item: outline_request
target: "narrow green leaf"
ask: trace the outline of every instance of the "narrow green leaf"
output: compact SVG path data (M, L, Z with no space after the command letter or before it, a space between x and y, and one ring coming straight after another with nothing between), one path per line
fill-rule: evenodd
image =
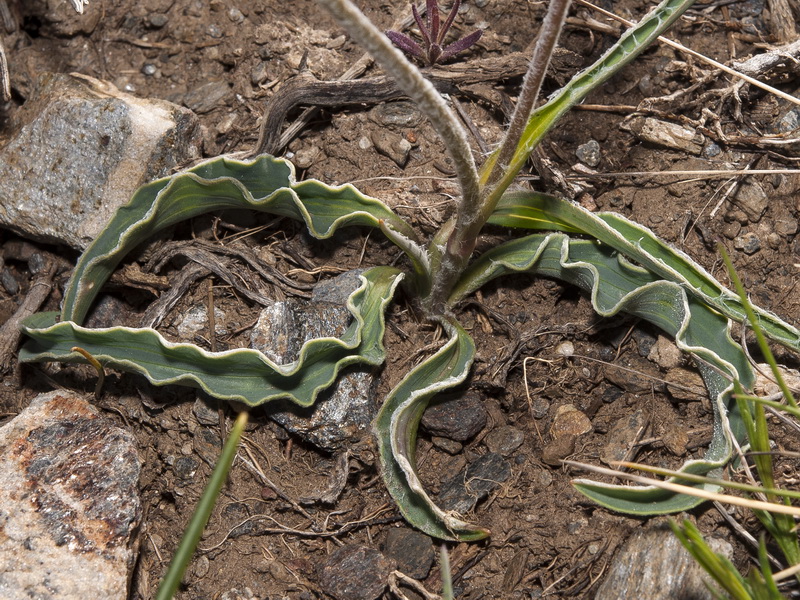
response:
M465 541L481 539L489 535L489 531L462 521L456 515L443 511L437 507L424 490L415 471L415 450L418 424L432 396L440 392L452 388L464 382L474 359L475 349L474 342L458 323L453 320L443 320L442 324L451 338L440 350L413 369L390 393L384 402L374 424L384 479L388 489L407 521L427 534L444 540Z
M664 0L637 23L626 31L612 47L592 65L574 76L567 84L552 95L545 104L532 112L517 148L507 168L507 173L500 185L501 189L505 190L528 159L530 154L567 111L584 100L589 93L602 85L650 45L657 37L663 33L693 4L694 0ZM490 156L481 169L481 184L485 184L497 158L497 151Z
M735 403L731 399L732 381L739 380L745 387L752 387L754 375L743 351L730 337L730 320L692 295L680 284L662 279L641 266L632 263L608 245L594 240L574 240L562 233L534 235L504 243L481 255L465 274L460 288L453 294L464 295L500 275L525 272L560 279L576 285L589 293L593 307L601 316L612 316L622 311L645 319L674 337L678 347L698 358L698 367L713 401L715 422L712 442L703 459L688 461L679 471L702 475L717 475L732 454L731 435L743 440L744 432ZM652 487L615 486L577 479L575 485L580 491L599 503L615 510L639 514L657 514L682 511L700 504L703 500ZM697 482L698 487L717 491L719 486Z
M171 600L178 588L197 546L218 498L222 487L227 479L242 435L248 420L248 412L241 412L236 419L209 481L184 533L178 548L174 554L167 572L162 580L157 592L156 600Z
M154 329L118 327L99 329L84 328L71 321L57 322L58 313L37 313L23 322L23 329L31 338L22 348L19 359L24 362L43 361L85 362L85 357L71 349L79 345L107 367L140 374L156 385L179 384L200 388L216 398L240 401L250 406L256 406L277 398L287 398L302 406L312 405L318 394L332 384L341 369L356 363L372 365L382 364L385 356L383 337L385 329L384 312L404 274L393 267L375 267L361 274L362 285L348 298L347 307L355 318L341 338L317 338L304 344L296 361L283 365L276 364L261 352L250 349L237 349L216 353L208 352L192 344L168 342Z
M407 238L416 239L412 228L380 201L363 195L351 185L333 187L316 180L295 181L294 168L288 161L265 155L249 161L240 161L224 157L215 158L186 171L151 183L140 188L128 204L120 208L103 231L81 257L66 288L61 318L81 325L92 302L102 286L128 252L157 232L173 224L205 213L227 209L250 209L287 217L304 222L312 236L321 239L331 237L339 227L354 225L378 227L381 219Z
M747 322L747 311L738 295L720 284L714 277L684 253L671 247L648 229L617 214L609 212L592 213L572 202L544 194L529 192L516 192L505 195L498 206L496 217L492 217L488 222L502 225L530 229L551 229L578 232L589 235L610 246L660 277L685 287L686 291L718 310L727 317L738 322ZM787 347L800 351L800 331L782 320L773 313L753 306L754 316L766 335Z

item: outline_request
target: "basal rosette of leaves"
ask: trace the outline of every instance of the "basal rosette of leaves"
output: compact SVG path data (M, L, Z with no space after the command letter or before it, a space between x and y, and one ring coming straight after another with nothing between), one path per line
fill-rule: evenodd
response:
M458 321L459 302L489 281L508 273L553 277L576 285L588 293L595 311L607 317L623 312L645 319L675 338L678 347L694 355L714 406L714 437L703 459L686 462L684 472L715 475L731 457L733 439L743 440L743 427L731 395L734 380L749 389L755 377L745 355L730 335L731 322L744 320L742 301L683 253L673 249L647 229L614 213L591 213L568 201L532 192L506 191L530 152L566 110L611 77L662 32L692 3L686 0L665 0L597 61L529 115L519 142L508 156L508 168L492 176L493 166L505 160L500 150L481 169L461 178L463 197L455 214L426 245L406 222L381 201L363 195L350 185L333 187L315 180L296 182L291 163L268 155L245 161L221 157L141 188L81 257L68 284L61 312L36 314L23 324L29 338L20 354L20 361L86 361L74 348L79 347L109 367L142 375L156 385L179 384L199 387L212 396L256 406L284 397L302 406L311 406L320 392L334 382L341 369L355 363L378 365L384 361L385 310L401 286L443 327L449 339L441 349L412 369L386 398L373 425L387 487L408 522L433 536L448 540L476 540L490 532L436 506L421 484L415 469L416 428L432 396L466 382L475 356L474 342ZM211 353L191 344L168 343L156 330L115 327L95 330L81 325L98 292L129 251L164 227L199 215L226 208L250 209L301 221L315 239L327 239L344 226L376 227L407 254L407 270L376 266L361 275L361 286L347 299L353 322L341 337L316 339L305 343L296 362L279 366L256 350L242 349ZM589 497L615 510L639 514L674 512L694 507L700 500L650 487L625 487L580 480L575 485ZM515 237L473 259L471 255L480 226L472 238L460 227L487 223L517 230L550 231ZM757 311L765 333L780 343L800 350L800 332L765 310Z

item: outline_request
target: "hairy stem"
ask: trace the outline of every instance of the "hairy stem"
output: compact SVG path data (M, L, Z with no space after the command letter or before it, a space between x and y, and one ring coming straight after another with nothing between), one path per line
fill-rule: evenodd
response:
M570 0L551 0L536 43L517 104L508 129L487 178L481 182L479 202L472 206L466 204L457 212L455 225L443 250L439 268L435 270L431 295L425 306L435 314L439 314L445 310L446 300L452 288L466 267L481 230L492 213L508 184L503 178L503 173L516 149L532 112L570 5Z
M517 148L538 96L568 12L571 0L551 0L540 30L529 66L523 81L521 92L514 112L494 163L486 178L485 185L489 187L494 186L501 178L503 172Z
M470 148L465 130L460 124L456 116L436 89L422 74L358 8L349 0L319 0L352 37L357 42L372 55L375 60L388 74L394 78L400 88L412 99L431 122L443 141L454 163L462 194L459 212L474 212L479 209L479 190L477 169Z

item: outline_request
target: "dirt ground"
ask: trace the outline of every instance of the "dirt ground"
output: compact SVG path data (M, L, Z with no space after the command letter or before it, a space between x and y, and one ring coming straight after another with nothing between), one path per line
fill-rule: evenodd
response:
M458 598L591 597L623 541L644 522L595 507L569 486L575 472L546 465L541 458L557 408L570 403L590 418L593 431L580 437L569 458L596 463L610 443L608 432L618 422L638 413L645 426L631 459L673 467L702 453L710 438L711 413L703 398L677 399L660 382L668 372L646 358L658 332L630 319L601 320L578 291L557 282L519 277L489 286L460 315L480 349L472 383L486 405L490 423L458 453L449 455L423 433L418 454L424 483L435 493L447 477L487 451L486 438L493 430L510 424L524 432L524 442L509 458L513 474L468 516L494 532L489 541L450 547ZM800 323L800 302L796 291L800 176L774 173L749 177L669 176L661 172L715 169L795 169L798 146L770 140L790 104L749 86L734 88L732 80L683 52L658 43L564 119L544 143L528 179L538 189L574 196L586 207L617 211L647 226L726 282L716 243L726 246L755 301L793 323ZM265 103L297 69L306 51L308 68L320 79L335 79L363 54L313 1L92 0L84 16L72 15L68 2L10 3L20 27L4 35L15 97L3 116L0 144L14 135L13 116L42 71L86 73L143 97L164 98L196 109L204 126L206 156L250 150L256 142ZM359 543L381 550L390 530L403 524L378 475L373 442L368 438L353 446L348 485L335 505L297 508L293 501L325 488L336 458L294 440L257 410L247 433L247 447L285 499L237 463L186 578L180 598L213 599L232 589L250 589L254 598L323 599L316 568L340 543ZM353 107L323 111L289 144L286 155L298 162L298 176L333 183L355 182L362 191L386 201L428 235L448 216L456 188L440 144L427 122L403 103L392 107ZM192 410L197 393L178 388L153 388L137 377L110 374L101 407L137 436L145 466L141 483L146 510L130 598L151 599L207 478L220 441L219 427L199 426ZM312 244L295 224L223 215L219 224L206 217L174 234L225 237L239 229L265 225L248 236L250 247L269 248L278 269L308 284L350 268L395 261L397 250L363 231ZM776 42L776 20L761 0L697 5L671 32L672 39L724 63L747 57ZM503 56L529 47L544 7L528 0L472 0L463 4L458 29L486 28L481 42L457 61ZM547 83L548 93L608 48L619 25L578 5L561 40L565 57ZM383 393L401 378L410 356L433 341L434 331L418 321L402 299L392 310L387 339L389 362L379 375ZM504 78L467 89L459 102L489 146L498 140L504 107L516 93L520 78ZM636 113L696 128L704 138L702 155L646 143L625 125ZM38 367L23 367L6 375L0 388L0 411L9 418L52 384ZM413 144L403 168L369 142L383 131L389 109L408 117L391 131ZM729 539L736 549L736 564L745 569L749 553L713 508L693 512L704 532ZM240 324L252 322L257 311L214 280L215 303ZM408 13L407 2L359 1L383 29ZM26 294L30 280L23 263L6 261L21 286L16 295L0 289L4 320ZM52 376L57 383L90 392L96 380L89 370L69 367ZM593 139L602 153L594 174L637 172L639 176L596 176L577 160L575 151ZM176 316L206 299L208 281L199 281L163 326L174 337ZM133 323L154 298L146 293L126 294L115 293ZM768 197L763 215L736 195L756 182ZM645 2L627 0L603 5L630 19L646 11ZM798 92L795 73L767 73L764 77L788 93ZM776 441L783 449L800 451L796 436L775 424ZM564 341L573 343L576 355L566 360L555 351ZM439 592L439 572L435 566L422 584ZM245 342L224 335L218 342L231 347ZM795 366L796 358L779 349L780 361ZM173 278L181 266L172 264L160 274ZM17 241L10 233L0 232L4 246ZM783 465L787 479L796 474L793 464ZM224 322L217 325L231 332L241 327ZM482 249L500 238L489 236Z

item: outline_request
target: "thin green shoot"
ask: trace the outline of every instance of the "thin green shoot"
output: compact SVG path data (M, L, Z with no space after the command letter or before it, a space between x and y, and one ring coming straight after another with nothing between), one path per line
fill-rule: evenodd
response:
M710 548L695 525L686 518L680 525L670 519L670 526L673 532L696 561L725 591L733 600L753 600L750 586L726 557L716 553Z
M740 298L747 315L748 320L752 327L762 353L770 367L777 383L788 403L794 408L799 408L782 375L777 367L777 363L760 326L759 319L755 312L742 283L725 248L720 244L718 247L725 263L731 279Z
M450 565L449 556L446 546L443 543L440 548L440 569L442 580L443 591L442 592L442 600L454 600L451 569Z
M157 591L156 600L171 600L178 588L188 566L218 498L222 487L226 480L237 451L240 440L248 420L249 415L248 411L242 411L237 417L217 463L201 498L187 526L179 546L172 559L169 567Z

